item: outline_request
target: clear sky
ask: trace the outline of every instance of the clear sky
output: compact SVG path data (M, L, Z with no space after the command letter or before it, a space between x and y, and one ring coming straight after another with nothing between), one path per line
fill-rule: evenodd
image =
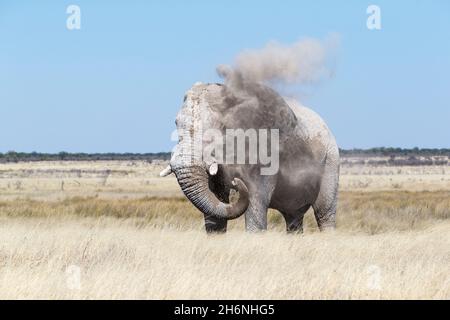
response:
M323 38L332 32L340 35L335 77L309 89L302 102L322 115L334 133L342 148L387 146L398 147L450 147L450 1L244 1L157 1L0 1L0 153L11 150L29 152L148 152L169 151L175 143L170 140L176 114L182 103L184 92L197 81L208 82L220 81L214 72L217 64L232 62L235 55L245 48L260 48L272 40L288 44L305 37ZM66 29L66 9L72 3L81 8L81 30ZM381 8L381 30L368 30L366 9L372 3Z

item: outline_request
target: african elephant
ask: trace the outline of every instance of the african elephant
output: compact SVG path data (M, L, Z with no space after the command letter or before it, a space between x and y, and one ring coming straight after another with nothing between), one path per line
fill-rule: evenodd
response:
M180 139L172 155L169 166L160 173L162 177L174 172L184 194L204 215L206 232L226 232L227 220L236 218L244 214L246 231L257 231L267 229L267 209L272 208L278 210L285 218L287 232L303 232L303 215L312 206L320 230L335 228L335 220L339 174L339 152L334 137L322 119L314 112L282 97L272 89L261 84L251 83L246 84L244 89L236 89L224 84L208 84L196 83L185 95L183 105L176 118L176 124ZM241 129L245 132L250 129L276 129L278 133L278 144L276 150L278 157L278 170L272 174L261 174L263 163L236 163L215 159L215 153L207 161L203 155L195 151L199 145L203 151L212 141L198 133L212 128L227 135L227 129ZM245 157L246 161L252 156L250 142L245 140L247 148ZM231 189L236 189L240 197L233 202L230 196ZM260 139L257 147L261 148L262 144ZM276 145L272 140L271 146Z

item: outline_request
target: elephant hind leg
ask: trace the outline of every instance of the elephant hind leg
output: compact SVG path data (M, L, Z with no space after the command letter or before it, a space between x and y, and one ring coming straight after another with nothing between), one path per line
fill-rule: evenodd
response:
M331 153L326 162L324 175L322 180L318 197L313 205L314 213L319 229L322 231L330 229L335 229L336 225L336 215L338 191L339 173L339 161L336 155L338 153Z
M336 201L333 201L333 203L329 203L323 206L319 205L315 205L313 206L315 218L317 223L320 230L320 231L331 230L335 229L336 227L336 223L335 219L336 213Z
M204 214L205 225L205 229L207 233L225 233L227 229L227 221L226 219L222 219L206 214Z
M310 207L310 205L306 205L299 210L293 213L285 213L283 212L282 214L286 222L286 229L287 233L303 233L303 221L304 215Z
M321 232L322 231L331 229L335 229L336 225L337 193L338 186L337 181L323 181L318 197L313 205L314 213L316 221Z

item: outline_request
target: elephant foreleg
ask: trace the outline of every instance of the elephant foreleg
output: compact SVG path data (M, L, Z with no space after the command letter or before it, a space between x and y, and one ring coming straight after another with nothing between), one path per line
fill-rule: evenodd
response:
M204 214L205 225L205 229L207 233L225 233L227 229L227 221L226 219L222 219L206 214Z
M245 223L246 231L255 232L267 230L267 206L261 202L255 199L251 199L249 206L245 214Z

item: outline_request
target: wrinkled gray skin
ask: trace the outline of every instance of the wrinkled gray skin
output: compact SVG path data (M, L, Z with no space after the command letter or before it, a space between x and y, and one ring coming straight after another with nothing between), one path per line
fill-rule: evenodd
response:
M285 219L287 232L302 232L303 218L306 211L312 206L320 230L335 228L335 220L339 171L339 154L335 139L321 118L311 110L284 99L271 89L260 84L246 84L245 90L239 91L220 84L199 84L193 86L186 94L183 106L177 116L176 123L178 131L187 130L193 139L181 139L176 147L168 168L160 174L164 176L172 172L176 175L179 184L186 197L204 214L206 232L226 232L227 220L236 218L244 214L246 231L267 230L267 209L272 208L278 210ZM200 129L216 128L225 132L225 128L236 129L241 128L245 130L250 128L279 129L280 144L279 153L279 170L275 175L265 176L260 174L260 164L252 165L218 164L216 174L213 163L206 163L197 155L193 155L187 152L193 143L200 143L193 134ZM237 189L240 198L236 201L229 201L230 189ZM208 141L202 140L203 146L207 145Z

